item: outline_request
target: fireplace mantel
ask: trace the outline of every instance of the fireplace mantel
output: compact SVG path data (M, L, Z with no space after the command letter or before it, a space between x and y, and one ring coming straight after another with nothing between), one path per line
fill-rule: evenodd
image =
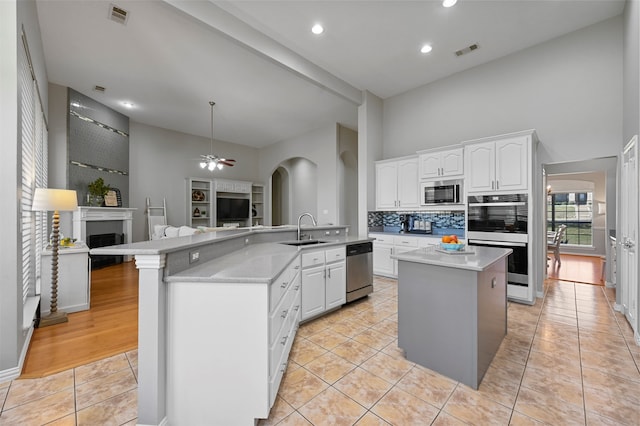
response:
M73 213L73 237L80 241L86 242L87 236L87 222L94 221L121 221L124 237L124 244L131 243L133 212L138 209L134 208L98 207L79 206Z

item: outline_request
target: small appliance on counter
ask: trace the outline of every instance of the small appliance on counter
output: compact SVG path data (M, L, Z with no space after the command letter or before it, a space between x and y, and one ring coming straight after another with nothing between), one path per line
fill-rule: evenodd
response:
M416 219L410 214L399 214L401 227L399 233L428 234L432 234L432 229L431 222L420 219Z

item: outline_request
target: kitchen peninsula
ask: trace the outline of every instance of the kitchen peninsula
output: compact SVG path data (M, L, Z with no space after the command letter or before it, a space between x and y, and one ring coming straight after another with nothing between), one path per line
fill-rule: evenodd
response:
M487 369L507 332L507 297L506 292L507 256L511 253L511 249L482 247L471 247L467 253L442 253L435 245L391 256L398 260L398 346L404 350L407 359L417 363L477 389Z
M345 226L304 227L304 231L312 240L297 241L297 226L279 226L228 230L93 249L90 254L109 255L133 255L139 272L138 399L138 424L182 424L253 425L258 418L267 418L275 399L304 306L304 279L301 272L307 256L319 265L334 262L344 261L346 244L372 241L367 237L348 236ZM343 304L346 299L346 289L342 288Z

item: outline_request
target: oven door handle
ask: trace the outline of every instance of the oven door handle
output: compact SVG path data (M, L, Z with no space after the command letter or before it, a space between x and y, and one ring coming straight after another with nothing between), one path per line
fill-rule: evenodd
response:
M526 206L528 204L525 202L498 202L494 203L468 203L469 207L488 207L492 206L499 207L522 206Z
M489 245L494 246L520 247L526 247L526 243L512 242L498 242L494 241L476 240L469 240L469 244Z

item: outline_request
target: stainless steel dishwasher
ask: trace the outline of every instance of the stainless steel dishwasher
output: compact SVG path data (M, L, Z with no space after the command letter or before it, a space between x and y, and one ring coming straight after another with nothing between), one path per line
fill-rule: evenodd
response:
M350 302L360 298L364 297L373 291L373 271L372 248L372 242L363 242L365 243L350 244L346 246L346 301Z

